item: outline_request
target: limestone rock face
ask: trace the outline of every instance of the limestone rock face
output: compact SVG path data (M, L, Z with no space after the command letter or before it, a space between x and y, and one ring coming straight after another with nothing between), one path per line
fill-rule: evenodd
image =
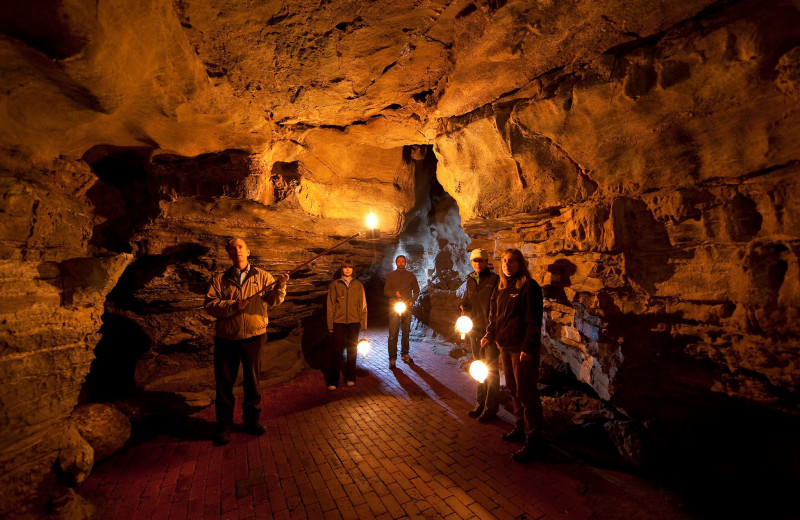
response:
M92 361L105 299L132 256L125 254L92 254L89 244L94 226L104 220L94 213L88 193L95 179L86 164L60 158L45 166L36 167L19 162L16 157L5 155L0 169L2 226L0 230L0 282L2 297L0 308L0 335L2 339L0 358L0 375L5 383L0 391L3 422L0 437L0 467L2 471L0 510L4 516L33 517L41 506L18 503L38 489L43 500L50 493L57 497L55 477L51 470L62 448L62 440L69 429L69 415L78 403L79 393Z
M782 40L772 52L756 52L784 21L777 12L750 13L742 3L700 23L704 31L683 22L654 37L553 72L486 109L453 123L436 141L441 183L458 200L468 233L500 254L507 247L519 247L530 259L534 277L544 286L547 297L546 342L583 382L591 384L601 397L645 414L672 414L704 393L722 393L791 411L795 404L778 396L798 388L796 315L798 311L796 211L784 202L796 191L798 143L788 135L797 125L797 96L786 95L793 53L792 39ZM657 412L640 385L670 387L680 371L687 380L681 398ZM717 368L687 375L689 359Z
M80 434L93 447L95 460L99 461L104 459L121 449L130 437L131 429L130 422L127 417L113 406L97 403L92 403L77 407L72 413L72 417Z
M800 207L797 202L800 111L800 7L796 1L482 1L338 0L289 2L68 0L60 2L6 2L0 6L0 403L0 517L36 518L46 510L84 511L53 474L75 406L94 399L142 403L169 393L183 411L210 398L213 320L200 309L209 277L229 265L223 246L234 235L248 240L254 264L271 272L287 271L362 230L369 211L380 217L381 239L358 237L292 275L287 302L271 310L263 377L272 382L293 376L325 345L320 329L325 291L342 257L353 258L362 281L370 281L371 314L395 255L407 254L424 291L414 315L446 338L452 337L458 287L469 270L465 249L479 246L494 252L495 268L506 247L522 249L545 296L544 360L588 386L628 418L605 423L609 436L629 459L644 458L636 421L676 425L733 402L791 417L798 409L800 313Z

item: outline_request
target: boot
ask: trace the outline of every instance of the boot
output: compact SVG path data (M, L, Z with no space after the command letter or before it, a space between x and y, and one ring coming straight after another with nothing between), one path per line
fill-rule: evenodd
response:
M505 433L500 436L504 441L511 442L521 442L525 439L525 435L523 429L519 427L515 427L511 432Z
M483 412L484 411L484 407L479 405L474 408L474 409L469 411L468 414L469 417L476 418L480 416Z
M232 430L232 426L229 424L223 423L218 424L217 432L213 440L213 444L216 446L223 446L229 443Z
M266 428L261 424L259 420L256 420L245 423L243 430L247 433L251 435L258 436L262 435L266 432Z
M544 447L540 437L536 435L527 435L523 447L512 455L513 460L520 463L528 463L540 459L543 455Z

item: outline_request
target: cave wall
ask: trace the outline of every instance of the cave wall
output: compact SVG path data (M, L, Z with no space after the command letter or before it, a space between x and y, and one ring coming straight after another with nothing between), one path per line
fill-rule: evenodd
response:
M727 399L790 415L797 413L798 363L798 114L800 49L798 2L745 0L537 2L519 0L362 2L347 0L245 3L233 1L35 1L0 5L0 263L2 267L2 419L0 515L22 517L82 510L53 467L74 437L68 413L103 379L85 379L95 356L101 365L121 349L128 360L124 390L206 393L211 321L198 310L207 277L228 263L221 245L233 234L248 239L257 266L286 270L356 232L370 210L379 214L382 240L355 240L338 254L320 259L290 283L289 302L272 313L270 332L276 340L268 356L293 368L269 371L274 381L302 368L302 346L319 315L325 288L341 256L353 256L365 279L401 246L397 238L421 205L418 175L426 154L435 154L437 180L453 198L472 247L522 249L546 294L546 362L577 378L633 417L676 422ZM451 302L457 253L438 238L419 258L435 257L428 300ZM115 323L137 340L122 342L98 331ZM422 315L435 326L446 327L447 318Z
M467 232L481 245L500 252L507 247L519 247L530 260L532 271L549 296L546 329L549 352L604 398L641 416L677 419L713 394L721 394L792 412L796 410L798 320L798 210L790 201L797 192L797 91L798 37L787 28L798 20L798 10L787 5L770 10L755 9L755 4L743 2L713 8L660 32L548 72L522 88L452 121L435 140L441 182L459 203Z

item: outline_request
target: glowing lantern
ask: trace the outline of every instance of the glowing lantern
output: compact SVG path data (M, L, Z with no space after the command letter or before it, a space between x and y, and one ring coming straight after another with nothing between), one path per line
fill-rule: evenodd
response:
M469 373L474 379L480 383L483 383L486 379L488 375L488 367L482 361L476 360L471 363L469 369Z
M456 322L456 327L457 331L461 334L461 339L465 339L465 335L471 331L473 327L473 322L469 317L465 316L460 316Z
M364 338L358 342L357 347L357 352L363 356L361 357L366 357L370 350L371 349L371 345L368 339Z
M378 239L380 236L380 230L376 229L378 225L378 221L377 217L374 213L370 212L366 219L366 224L369 229L366 233L366 239Z
M398 314L398 315L402 315L407 309L407 305L404 302L400 301L395 304L394 309Z

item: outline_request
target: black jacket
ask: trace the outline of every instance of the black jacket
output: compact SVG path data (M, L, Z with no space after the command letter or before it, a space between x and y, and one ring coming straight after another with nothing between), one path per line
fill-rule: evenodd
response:
M488 271L479 277L474 272L467 277L466 285L466 289L460 304L464 311L469 314L473 322L473 329L471 334L478 338L483 337L486 331L486 327L488 320L489 306L491 297L499 281L499 276L491 271Z
M509 285L504 289L496 288L490 301L489 320L485 337L490 341L494 341L505 350L514 351L521 351L531 354L538 353L541 346L541 332L543 313L543 297L541 287L534 280L529 280L520 288L516 288L518 277L508 279Z

